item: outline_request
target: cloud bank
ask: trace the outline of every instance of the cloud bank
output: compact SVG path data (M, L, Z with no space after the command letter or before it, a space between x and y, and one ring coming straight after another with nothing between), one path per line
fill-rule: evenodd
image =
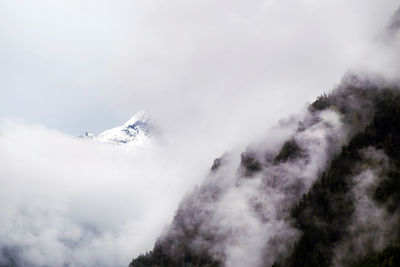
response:
M12 259L16 264L34 266L63 266L66 262L72 266L126 266L131 258L145 250L151 249L156 238L171 219L177 204L184 192L198 182L200 177L205 175L206 168L199 158L186 159L186 155L178 148L162 147L158 145L132 148L96 143L89 140L67 136L59 132L39 125L19 124L8 121L2 121L0 131L1 188L0 193L1 204L0 229L0 263L4 264Z

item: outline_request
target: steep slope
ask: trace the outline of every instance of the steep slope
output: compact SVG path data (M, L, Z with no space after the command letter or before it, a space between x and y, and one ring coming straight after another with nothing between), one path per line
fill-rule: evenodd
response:
M129 266L272 266L348 266L354 264L365 266L373 261L384 261L388 257L396 261L392 254L399 250L396 244L397 229L399 225L397 208L400 197L400 189L398 185L398 174L400 146L400 98L398 89L383 88L382 83L374 82L348 75L333 93L319 97L309 108L302 118L285 122L263 141L251 146L242 155L228 154L215 161L209 176L201 187L197 188L183 200L169 229L160 237L152 251L133 260Z
M302 232L302 236L296 244L293 252L289 259L283 262L282 266L381 266L377 263L369 265L374 259L368 258L385 257L392 263L383 266L399 266L398 247L398 236L399 220L398 207L400 203L400 137L400 94L398 90L386 89L376 92L373 100L375 107L375 111L370 123L360 133L356 134L334 159L318 181L313 186L309 192L292 211L292 216L295 220L296 226ZM379 256L374 255L387 247L391 248Z

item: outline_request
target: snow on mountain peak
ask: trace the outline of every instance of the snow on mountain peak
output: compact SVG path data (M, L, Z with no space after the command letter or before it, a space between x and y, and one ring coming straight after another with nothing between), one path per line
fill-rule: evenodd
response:
M147 112L143 110L141 110L133 115L128 121L123 124L123 126L127 126L135 124L136 122L149 123L150 121L150 120L149 116Z
M128 145L141 145L147 143L151 140L151 131L153 127L153 123L149 116L146 112L142 110L133 115L130 119L121 126L116 127L105 131L101 133L97 136L90 136L96 141L104 143L109 143L121 145L121 144Z

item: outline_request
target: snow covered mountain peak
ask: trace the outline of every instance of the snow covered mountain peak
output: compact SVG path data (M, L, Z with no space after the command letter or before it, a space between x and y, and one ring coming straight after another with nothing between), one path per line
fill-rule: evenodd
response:
M133 115L128 121L123 124L123 126L127 127L131 125L133 125L138 122L144 123L148 123L150 122L150 118L147 112L143 110L141 110Z
M141 145L150 142L152 135L153 123L149 116L146 112L142 110L133 115L130 119L121 126L116 127L105 131L96 136L89 134L85 134L84 137L92 137L96 141L104 143L109 143L121 145Z

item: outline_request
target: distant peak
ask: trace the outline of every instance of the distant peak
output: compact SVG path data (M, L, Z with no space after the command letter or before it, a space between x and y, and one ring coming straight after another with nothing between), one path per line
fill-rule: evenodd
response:
M79 137L89 138L103 143L124 144L130 144L139 145L147 143L151 140L154 123L146 111L142 110L133 115L128 121L126 121L123 125L112 128L105 131L96 136L91 133L86 132Z
M139 121L140 122L146 123L147 122L150 120L149 116L147 112L143 110L141 110L133 115L128 121L124 123L124 126L130 125L134 124Z

